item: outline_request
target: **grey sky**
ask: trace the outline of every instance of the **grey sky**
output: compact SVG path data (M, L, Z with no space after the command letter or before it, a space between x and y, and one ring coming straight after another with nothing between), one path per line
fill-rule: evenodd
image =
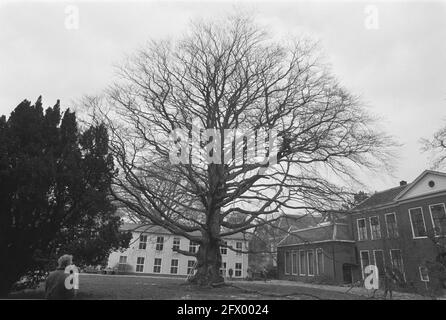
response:
M250 1L241 6L246 10L255 10L261 23L269 25L271 30L279 34L305 34L319 39L325 55L341 82L353 92L359 94L372 112L382 118L382 128L404 145L399 150L400 159L393 177L366 177L370 190L379 190L394 186L402 179L411 181L430 165L428 156L420 152L419 138L431 136L446 121L446 2L358 2L258 2ZM74 2L79 9L79 30L68 30L65 26L67 4L48 2L34 2L4 3L0 0L0 114L9 114L18 103L25 98L33 101L42 93L45 105L53 105L57 99L61 99L63 107L69 107L72 101L86 94L96 94L109 84L113 76L113 64L120 62L126 53L130 53L147 39L178 35L183 31L190 19L197 17L218 17L235 6L232 2ZM367 16L364 10L370 3L378 9L378 29L367 29L364 23Z

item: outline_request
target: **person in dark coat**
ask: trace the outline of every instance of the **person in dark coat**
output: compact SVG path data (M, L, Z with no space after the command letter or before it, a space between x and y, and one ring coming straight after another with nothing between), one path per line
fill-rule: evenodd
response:
M268 275L268 271L265 266L264 268L263 266L262 272L262 276L265 283L267 280Z
M389 299L392 299L392 293L396 283L396 277L394 273L390 267L386 267L383 281L384 287L384 299L386 299L387 295L388 292L389 294Z
M65 284L65 280L70 274L65 272L66 267L72 265L72 261L73 257L70 255L62 255L58 260L58 266L56 270L50 273L46 280L45 285L45 298L52 300L69 300L74 299L75 295L75 289L73 288L69 289Z

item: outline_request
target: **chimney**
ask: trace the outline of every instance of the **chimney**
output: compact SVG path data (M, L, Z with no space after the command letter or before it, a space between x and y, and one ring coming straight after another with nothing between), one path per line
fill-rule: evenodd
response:
M407 181L402 180L401 182L400 180L400 186L406 186L407 185Z

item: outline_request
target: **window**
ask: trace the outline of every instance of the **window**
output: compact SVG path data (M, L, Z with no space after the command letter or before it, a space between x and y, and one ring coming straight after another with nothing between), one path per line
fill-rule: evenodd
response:
M118 271L126 271L127 257L128 256L120 256L119 258Z
M145 250L147 245L147 235L142 235L141 233L139 240L139 249Z
M286 251L284 256L285 260L284 262L285 270L284 269L285 274L290 274L291 268L291 261L290 252L288 251Z
M324 273L324 267L323 252L321 248L320 248L316 250L316 272L319 276L320 275Z
M446 214L445 205L443 204L436 204L430 206L430 210L431 218L434 229L435 234L436 236L441 235L446 235Z
M197 251L198 243L194 242L195 241L190 241L189 250L190 253L196 253Z
M300 275L306 275L307 271L307 262L306 255L304 251L300 251Z
M426 267L422 266L420 266L419 269L420 277L421 281L425 282L429 282L429 280L428 269Z
M391 249L390 251L391 261L392 267L399 271L403 276L404 277L405 277L404 272L403 260L402 258L401 251L398 249Z
M187 274L189 275L193 275L195 270L195 261L193 260L188 260L187 269Z
M177 274L178 272L178 259L172 259L171 262L171 266L170 273L173 274Z
M242 263L235 263L235 277L241 277L242 275Z
M242 242L236 242L236 250L241 251L242 251L242 246L243 246ZM240 255L243 253L239 252L236 252L236 255Z
M227 253L227 241L223 241L222 244L223 246L220 247L220 250L222 255L226 255Z
M144 268L144 262L145 258L143 257L137 257L136 270L136 272L143 272Z
M153 271L155 273L160 273L161 271L161 262L162 262L161 258L155 258L154 262L154 266Z
M292 253L292 273L293 275L297 275L298 273L298 253L294 251Z
M364 218L357 220L358 238L359 241L363 240L367 240L366 220L365 218Z
M365 278L364 271L365 267L369 265L370 265L370 259L369 252L367 251L360 251L361 267L361 268L363 279Z
M180 240L181 242L180 238L176 237L174 237L173 240L173 250L175 251L180 249Z
M164 241L164 237L162 236L158 236L156 242L156 250L158 251L162 251L163 249Z
M385 215L386 229L388 238L396 238L399 236L398 231L396 217L395 213L389 213Z
M373 240L382 238L381 237L381 230L378 216L372 216L374 217L370 217L371 239Z
M222 265L220 269L220 274L222 277L226 277L226 266L227 266L226 262L222 262Z
M413 236L415 238L425 237L426 235L426 228L423 213L422 208L412 208L414 209L409 209L409 215L411 223Z
M385 268L384 254L382 250L375 250L373 251L374 255L375 265L378 269L378 273L381 277L382 276L385 274Z
M313 276L314 274L314 253L312 249L311 251L307 251L308 263L308 274L309 276Z

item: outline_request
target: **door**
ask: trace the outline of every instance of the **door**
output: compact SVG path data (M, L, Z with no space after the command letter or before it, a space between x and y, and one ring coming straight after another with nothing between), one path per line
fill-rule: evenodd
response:
M342 271L343 269L343 279L344 283L348 284L353 282L352 273L352 266L348 264L343 264Z

